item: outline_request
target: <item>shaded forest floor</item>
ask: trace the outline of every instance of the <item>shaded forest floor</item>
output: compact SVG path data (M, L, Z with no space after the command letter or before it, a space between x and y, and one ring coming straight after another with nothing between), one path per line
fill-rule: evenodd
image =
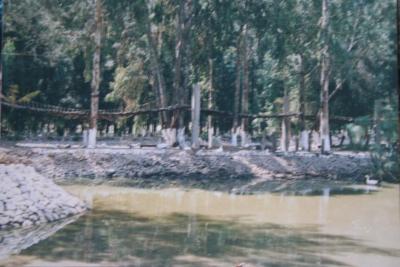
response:
M314 183L323 186L339 184L351 184L363 182L365 175L371 172L372 164L368 154L364 153L342 152L336 152L328 156L311 153L300 152L294 153L272 153L265 151L251 151L247 150L231 151L210 150L184 151L177 149L140 148L102 147L92 150L77 147L75 148L51 145L39 147L18 147L11 143L7 144L3 143L0 147L0 164L21 163L32 166L40 173L55 180L58 184L105 184L143 188L159 188L174 187L197 188L238 193L252 193L266 191L296 190L303 187L307 188Z

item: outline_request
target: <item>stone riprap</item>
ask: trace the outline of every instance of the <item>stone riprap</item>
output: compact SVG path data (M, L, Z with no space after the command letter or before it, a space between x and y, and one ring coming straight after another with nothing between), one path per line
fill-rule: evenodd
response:
M65 218L69 216L81 213L87 209L87 205L77 198L66 192L51 180L44 177L36 172L34 168L20 164L0 165L0 229L23 226L28 227L37 224L54 221Z
M331 155L322 155L304 152L292 153L270 153L266 151L232 151L212 150L183 151L178 149L160 149L154 148L132 149L103 148L93 149L79 149L18 148L14 147L0 148L0 163L10 164L16 162L22 162L33 167L41 174L53 180L59 184L105 184L143 188L163 188L174 187L197 188L212 190L237 192L258 191L265 187L266 183L279 186L280 183L292 180L313 180L317 179L363 183L365 175L370 174L374 168L369 155L365 153L336 152Z
M175 150L160 151L156 150L127 150L123 151L103 150L98 150L77 150L73 151L41 150L31 151L32 155L43 157L41 161L34 160L32 164L41 173L59 182L72 181L76 178L111 180L115 178L122 177L135 181L153 181L157 183L161 180L175 181L179 182L183 180L197 181L201 180L208 183L213 180L228 183L243 180L266 179L272 180L323 177L327 179L363 180L365 174L370 173L372 165L369 156L342 155L338 154L327 156L304 153L282 155L269 153L240 151L232 153L228 152L200 151L196 152ZM46 158L49 164L39 164Z

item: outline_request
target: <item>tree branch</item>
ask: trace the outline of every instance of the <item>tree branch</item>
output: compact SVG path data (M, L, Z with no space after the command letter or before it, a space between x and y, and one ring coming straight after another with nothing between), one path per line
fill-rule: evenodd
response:
M331 100L332 97L339 91L343 88L342 86L345 80L339 80L339 82L337 83L335 88L329 96L329 100Z

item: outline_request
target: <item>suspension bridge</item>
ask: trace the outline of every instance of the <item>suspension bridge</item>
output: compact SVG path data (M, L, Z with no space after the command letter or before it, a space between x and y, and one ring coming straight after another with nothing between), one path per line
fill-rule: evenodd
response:
M89 118L90 114L90 109L79 109L39 103L35 102L23 103L15 103L3 100L0 100L0 105L13 109L25 110L35 112L44 113L55 116L73 119L80 119L84 120ZM98 114L98 118L101 119L113 121L117 118L125 118L134 117L140 115L151 114L163 112L184 111L190 111L192 106L186 105L175 105L164 107L149 107L148 105L144 105L134 110L126 111L113 109L107 110L99 109ZM266 119L292 117L298 117L302 115L301 113L273 114L249 114L239 113L237 117L253 119L259 118ZM201 112L207 115L230 117L234 116L234 112L215 110L217 109L202 108ZM308 117L316 117L314 116L305 116Z

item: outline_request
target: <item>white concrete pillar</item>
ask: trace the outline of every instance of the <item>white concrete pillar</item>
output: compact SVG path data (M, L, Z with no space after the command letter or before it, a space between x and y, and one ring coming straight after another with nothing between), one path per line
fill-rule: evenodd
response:
M200 86L201 85L197 84L193 87L192 98L192 147L195 148L199 148L200 122L200 109L201 101L200 90Z
M310 150L309 141L309 131L305 130L300 133L300 149L303 151L308 151Z
M86 148L88 145L88 130L82 130L82 138L83 144Z
M87 147L91 149L92 149L96 148L97 136L97 128L91 128L93 129L89 129L88 134L88 140Z

